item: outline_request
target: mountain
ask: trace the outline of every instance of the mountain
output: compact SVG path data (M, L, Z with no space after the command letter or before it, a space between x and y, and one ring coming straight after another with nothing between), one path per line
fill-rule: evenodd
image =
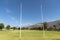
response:
M54 28L54 24L56 27L56 29L60 29L60 20L55 20L57 21L47 22L48 29L49 28L51 28L49 27ZM32 28L43 27L43 24L42 23L38 23L33 25L27 26L30 28Z

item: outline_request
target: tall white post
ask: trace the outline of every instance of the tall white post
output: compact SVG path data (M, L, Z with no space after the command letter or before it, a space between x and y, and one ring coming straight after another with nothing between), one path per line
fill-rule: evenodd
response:
M21 38L21 33L22 21L22 1L20 4L20 40Z
M43 15L42 4L41 5L41 13L42 23L43 23L44 22ZM43 37L45 37L45 33L44 26L45 25L41 24L43 25Z

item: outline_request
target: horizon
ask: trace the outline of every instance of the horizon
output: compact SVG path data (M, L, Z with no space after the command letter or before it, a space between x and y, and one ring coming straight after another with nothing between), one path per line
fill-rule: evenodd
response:
M24 25L21 27L25 27L37 24L41 24L42 22L38 22L40 23L30 24ZM60 21L60 20L55 20L53 21L44 21L48 23L51 22ZM45 22L43 22L43 23L44 23Z

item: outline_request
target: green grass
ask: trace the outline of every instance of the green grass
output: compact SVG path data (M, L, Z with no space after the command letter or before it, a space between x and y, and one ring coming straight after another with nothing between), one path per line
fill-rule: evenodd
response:
M45 33L45 37L43 37L43 32L42 31L34 30L22 30L22 38L20 39L25 40L60 40L60 32L54 31L46 31Z
M22 30L21 33L22 33L21 36L22 36L21 39L19 38L20 34L20 31L18 30L8 30L10 31L6 30L4 31L0 31L0 40L60 40L60 32L54 31L45 31L45 37L43 37L43 32L42 31L34 30Z
M14 30L16 31L12 30L7 31L9 30L3 30L5 31L0 31L0 40L19 40L19 30Z

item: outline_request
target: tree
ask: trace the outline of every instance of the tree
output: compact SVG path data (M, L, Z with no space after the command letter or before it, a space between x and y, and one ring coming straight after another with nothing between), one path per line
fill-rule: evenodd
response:
M58 23L59 27L59 31L60 29L60 22Z
M4 24L2 23L0 23L0 29L1 31L4 27Z
M46 30L50 31L53 31L53 28L51 26Z
M20 30L20 27L18 27L18 30Z
M44 22L43 25L44 30L48 29L47 28L47 22Z
M18 29L15 27L13 27L13 30Z
M28 27L21 27L21 30L28 30L30 28Z
M38 30L42 30L42 27L38 27Z
M6 28L8 30L10 30L10 25L7 25Z
M55 29L56 31L56 25L53 25L53 26Z

